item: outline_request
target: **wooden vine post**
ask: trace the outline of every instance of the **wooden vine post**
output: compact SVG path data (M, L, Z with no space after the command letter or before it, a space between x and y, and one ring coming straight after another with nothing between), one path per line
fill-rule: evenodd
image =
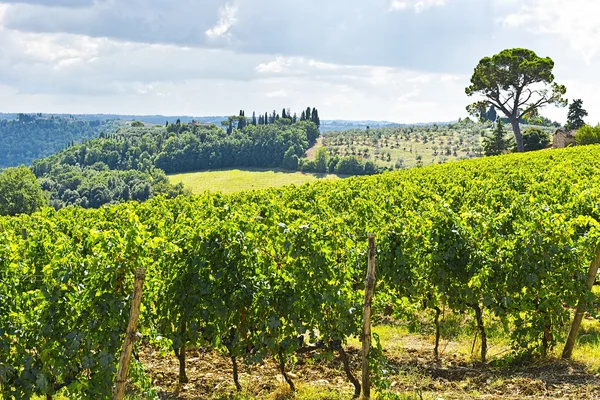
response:
M584 313L584 308L582 303L577 306L569 335L562 354L562 358L567 359L571 357ZM600 265L600 245L596 250L596 258L591 264L588 273L586 285L588 290L592 290Z
M121 355L120 362L115 381L115 387L113 395L113 400L121 400L124 398L130 361L133 349L133 345L137 337L137 327L140 310L142 294L142 290L145 277L145 268L137 268L135 276L133 298L131 304L130 315L127 330Z
M365 297L363 315L362 348L362 379L363 399L370 400L369 358L370 347L371 341L371 306L373 297L375 278L375 256L376 252L375 247L375 238L373 234L368 234L368 267L365 284Z

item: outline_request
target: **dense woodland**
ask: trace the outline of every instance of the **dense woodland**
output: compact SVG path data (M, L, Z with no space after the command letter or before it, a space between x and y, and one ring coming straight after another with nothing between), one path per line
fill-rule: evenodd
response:
M81 121L66 117L47 116L18 114L14 120L0 120L0 140L3 149L0 153L0 168L15 166L22 164L30 164L33 160L49 156L61 150L74 143L80 143L96 137L103 131L114 131L119 123L107 120Z
M195 123L183 124L179 122L162 127L157 126L150 128L133 126L79 145L72 146L53 156L34 162L33 169L37 176L42 176L50 171L57 165L65 165L123 170L133 169L145 171L155 167L161 169L167 173L174 173L231 167L279 167L283 165L285 153L289 150L292 156L301 157L320 134L315 124L309 121L301 121L294 124L288 119L280 119L276 123L267 125L247 125L240 129L234 128L230 133L214 125L207 125Z
M178 121L160 126L146 127L143 123L136 121L111 133L100 132L98 137L78 145L73 139L64 145L65 149L51 156L34 161L31 168L43 189L49 196L49 204L56 209L71 205L93 208L108 204L131 200L144 201L158 194L172 197L183 193L183 186L169 184L166 173L174 173L232 167L282 167L293 170L298 169L299 159L314 142L319 135L319 117L316 109L303 111L299 118L284 109L283 117L275 112L256 118L244 118L244 112L223 122L224 129L215 125L196 122L184 123ZM12 126L36 127L51 124L58 129L62 126L66 130L76 123L65 118L47 118L20 114L18 120L3 122ZM91 124L87 122L82 122L78 125L98 128L109 123Z

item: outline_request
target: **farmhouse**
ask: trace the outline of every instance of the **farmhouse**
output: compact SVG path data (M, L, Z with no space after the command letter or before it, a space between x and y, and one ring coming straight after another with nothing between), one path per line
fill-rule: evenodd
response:
M566 130L558 129L553 136L553 141L552 148L563 148L575 145L575 138L576 130Z

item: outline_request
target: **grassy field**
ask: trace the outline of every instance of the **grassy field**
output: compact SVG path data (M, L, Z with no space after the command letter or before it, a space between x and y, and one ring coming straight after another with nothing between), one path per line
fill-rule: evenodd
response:
M185 188L196 194L206 191L229 193L237 192L245 190L251 190L285 186L293 184L298 185L323 179L340 179L340 176L329 174L315 174L296 172L290 172L277 169L247 169L243 170L236 169L232 170L219 170L180 174L168 176L172 184L183 183Z

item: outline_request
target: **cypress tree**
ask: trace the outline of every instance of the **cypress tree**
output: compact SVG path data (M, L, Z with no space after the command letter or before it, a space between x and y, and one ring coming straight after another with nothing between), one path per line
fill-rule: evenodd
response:
M320 120L318 114L318 112L316 108L313 108L311 116L311 121L317 125L317 127L320 127Z

